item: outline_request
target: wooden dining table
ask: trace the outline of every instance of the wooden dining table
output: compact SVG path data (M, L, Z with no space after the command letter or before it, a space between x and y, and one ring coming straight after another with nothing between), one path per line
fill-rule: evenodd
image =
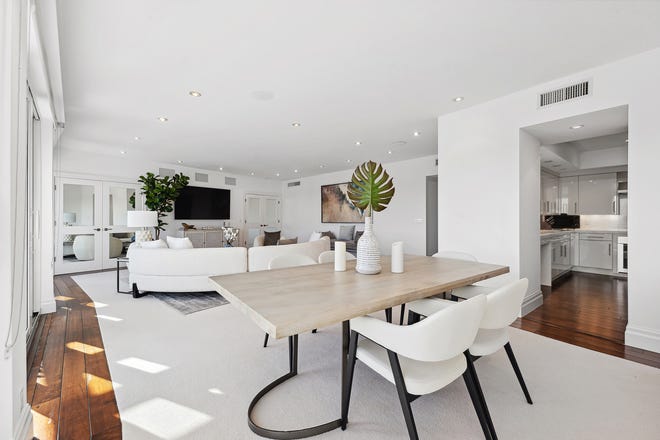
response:
M284 431L261 427L253 420L252 413L259 400L276 386L298 375L298 335L313 330L342 323L341 382L342 396L341 401L342 415L348 403L344 395L344 384L346 376L350 327L350 319L387 309L416 300L435 295L510 272L509 267L505 266L451 259L406 255L404 273L392 273L389 257L382 257L382 273L375 275L364 275L354 271L355 261L347 261L347 271L335 271L332 263L210 277L212 286L235 307L271 336L278 339L287 337L289 345L289 372L269 384L255 395L248 408L248 424L251 430L262 437L277 439L295 439L313 436L338 428L346 429L347 421L345 416L317 426Z

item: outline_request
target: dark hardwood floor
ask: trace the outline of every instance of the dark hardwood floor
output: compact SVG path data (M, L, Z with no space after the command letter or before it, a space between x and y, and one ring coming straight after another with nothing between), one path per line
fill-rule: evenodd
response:
M512 326L575 345L660 368L660 354L624 345L624 335L627 322L627 280L575 272L565 278L549 292L544 293L544 304L521 319L517 320Z
M32 406L35 438L40 440L53 439L75 440L82 439L122 439L121 423L94 304L84 291L68 276L56 276L54 285L57 307L57 312L40 317L28 354L27 400Z

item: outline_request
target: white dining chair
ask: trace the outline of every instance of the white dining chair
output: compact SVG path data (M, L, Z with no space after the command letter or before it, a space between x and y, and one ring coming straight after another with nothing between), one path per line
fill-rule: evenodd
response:
M419 439L410 403L418 397L442 389L462 375L486 439L496 438L485 401L481 399L482 394L474 371L468 368L468 348L472 345L484 313L486 301L485 296L478 296L469 300L458 303L415 324L406 326L395 325L367 316L350 320L351 330L347 379L344 384L343 420L347 419L356 360L357 359L395 385L397 390L410 439ZM358 334L364 337L358 341Z
M300 254L284 254L273 257L269 262L268 267L269 270L311 265L317 264L317 262L312 258L308 256ZM267 347L268 342L270 334L266 333L264 338L264 342L263 347ZM312 332L316 333L316 329Z
M474 342L468 350L472 361L484 356L492 354L504 347L526 399L529 404L533 403L509 341L508 327L519 315L523 299L528 287L528 280L524 278L494 290L485 296L487 301L485 313L479 326L479 330ZM410 310L420 315L429 317L441 311L453 308L459 303L452 301L432 299L434 300L420 300L409 304Z
M329 251L325 251L320 254L318 259L318 263L320 264L324 264L334 262L335 255L335 251L331 250ZM346 259L347 261L356 260L355 256L347 252L346 253Z

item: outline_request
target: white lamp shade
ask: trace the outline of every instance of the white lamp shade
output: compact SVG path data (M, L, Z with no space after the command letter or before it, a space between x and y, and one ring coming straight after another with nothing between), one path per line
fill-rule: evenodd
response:
M157 212L153 211L127 211L127 227L154 227L158 225Z

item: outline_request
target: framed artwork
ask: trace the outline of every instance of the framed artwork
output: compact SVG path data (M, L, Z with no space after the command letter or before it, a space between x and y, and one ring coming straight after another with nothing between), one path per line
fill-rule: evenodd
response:
M347 192L349 182L341 183L321 186L321 223L359 223L364 222L364 217L363 212L352 203L348 197Z

